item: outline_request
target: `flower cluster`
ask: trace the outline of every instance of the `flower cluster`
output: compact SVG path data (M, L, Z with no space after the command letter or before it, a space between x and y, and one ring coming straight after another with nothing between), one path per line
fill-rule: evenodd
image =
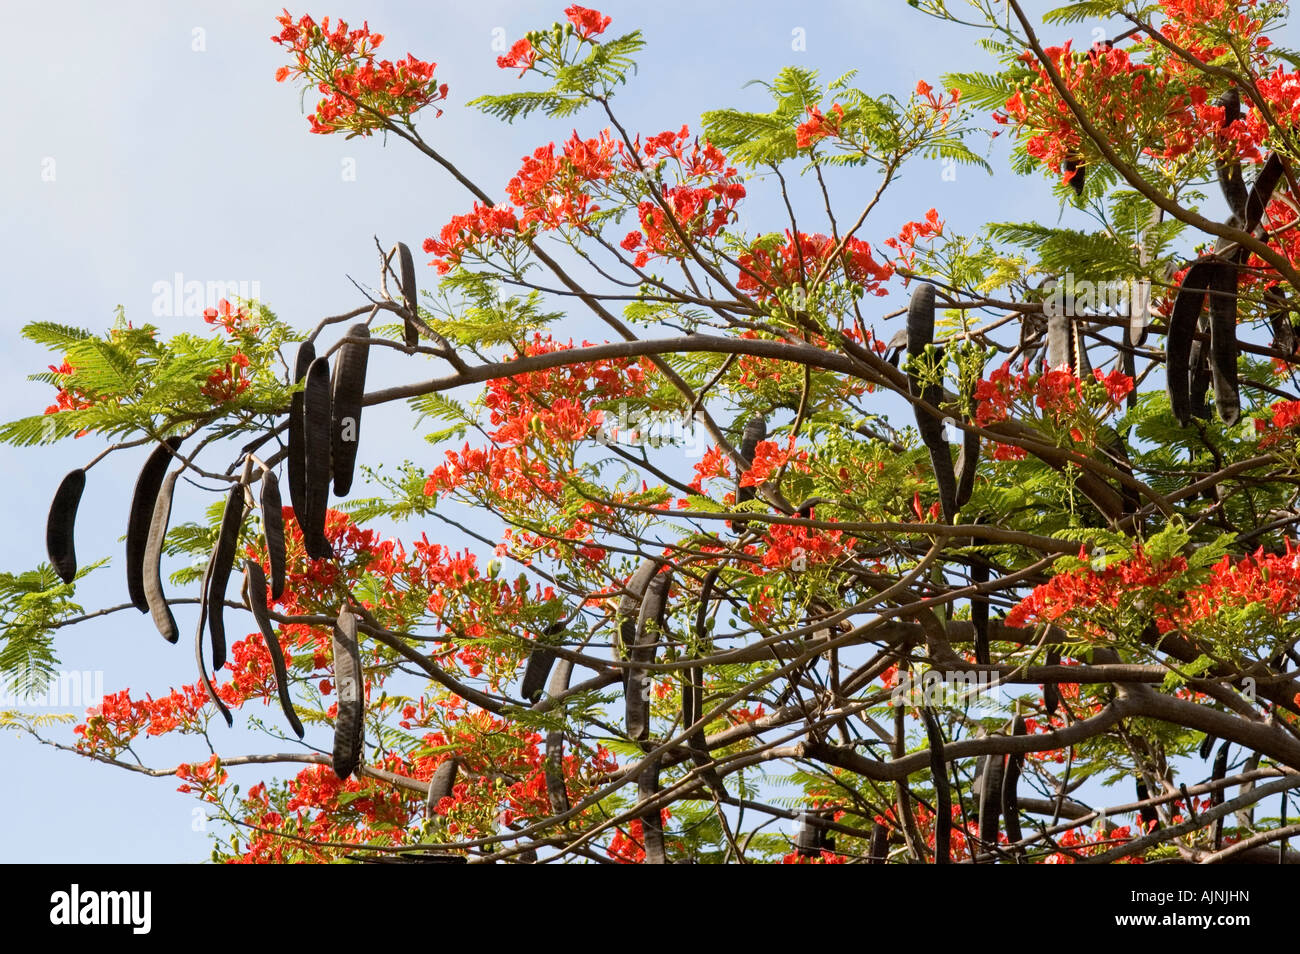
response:
M799 233L797 237L787 230L784 243L776 244L767 239L760 240L738 259L741 271L736 284L739 289L753 294L760 300L769 300L776 289L804 287L821 272L836 251L837 245L834 239L823 234ZM827 271L838 271L847 282L861 286L865 293L881 296L888 294L885 285L895 272L890 262L877 262L869 244L854 237L849 237Z

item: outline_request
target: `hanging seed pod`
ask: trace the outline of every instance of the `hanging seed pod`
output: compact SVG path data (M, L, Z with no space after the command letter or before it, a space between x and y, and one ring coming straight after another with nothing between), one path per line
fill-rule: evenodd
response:
M1001 811L1001 797L1004 778L1004 757L1000 755L991 755L985 757L981 772L978 793L978 820L979 836L986 849L995 848L997 844Z
M405 243L397 242L401 290L405 308L410 314L404 317L404 342L409 349L418 345L418 330L412 316L418 316L418 292L415 268L411 251Z
M1240 402L1237 365L1239 350L1236 334L1238 303L1238 273L1236 267L1224 264L1216 268L1212 276L1208 310L1210 322L1211 340L1209 351L1209 361L1214 390L1216 410L1220 419L1228 426L1236 424L1240 417Z
M645 864L667 864L666 858L661 809L653 808L645 811L640 815L643 831L643 842L645 853ZM648 760L639 777L639 801L646 801L659 793L659 759L655 758Z
M1071 342L1072 365L1075 376L1081 380L1091 379L1093 375L1092 367L1088 356L1086 339L1087 323L1080 318L1077 318L1071 322L1072 337Z
M1270 153L1252 185L1247 203L1243 231L1254 232L1261 220L1274 191L1281 180L1284 170L1282 161L1277 153Z
M48 512L46 541L48 555L52 566L64 583L72 583L76 576L77 566L74 542L76 517L80 499L85 488L85 470L78 468L68 473L58 487Z
M1234 157L1234 150L1230 143L1224 143L1219 150L1216 159L1216 168L1221 189L1231 212L1244 220L1248 199L1240 161ZM1218 100L1218 105L1224 109L1224 118L1219 129L1224 130L1241 116L1241 105L1238 90L1234 87L1227 90Z
M1050 370L1073 366L1070 317L1055 309L1047 317L1047 363Z
M207 564L200 588L199 616L195 636L195 655L200 677L210 698L214 703L229 727L233 727L233 716L220 698L209 674L203 656L203 636L207 626L209 601L207 596L216 558L215 552Z
M758 443L766 438L766 424L763 417L755 415L744 425L739 452L746 463L752 466ZM754 499L756 495L756 486L741 486L741 472L738 466L734 500L738 504ZM729 526L733 529L738 528L729 522Z
M962 444L956 466L956 483L955 504L957 509L964 507L969 501L973 492L980 454L981 439L978 433L964 430Z
M142 564L144 593L152 620L159 632L168 642L177 643L179 636L179 630L166 598L161 575L161 558L170 515L176 482L182 470L178 468L164 477L158 492L147 535Z
M823 818L818 812L802 811L799 817L800 825L796 838L796 853L803 857L818 857L823 849L829 850L830 845L825 828L817 822Z
M1204 337L1198 337L1193 343L1189 358L1189 391L1191 416L1196 419L1209 420L1209 406L1207 397L1212 379L1209 354L1209 345L1205 339L1209 333L1209 321L1203 312L1197 323L1197 332Z
M262 512L263 533L271 572L271 600L279 600L283 595L285 583L286 559L282 501L277 480L273 472L268 469L263 469L261 475L260 507Z
M331 473L331 434L332 430L330 369L326 358L318 358L311 363L307 372L303 398L303 420L305 483L304 511L301 522L305 546L308 556L313 559L325 559L332 556L332 550L324 534Z
M907 348L908 332L905 327L895 332L887 344L886 351L886 361L894 367L898 368L902 352Z
M287 469L290 497L296 520L301 528L306 526L305 521L308 510L306 492L306 451L303 419L304 391L300 390L292 394L287 427ZM305 378L311 364L315 359L315 348L309 340L299 346L295 360L294 382L299 382Z
M342 607L333 631L333 651L335 686L338 700L332 759L336 777L346 779L356 771L360 763L363 745L364 719L364 697L362 683L362 671L357 638L356 619L346 607Z
M181 437L169 437L151 452L139 474L134 489L129 513L126 540L126 569L128 594L133 605L143 613L150 612L144 589L144 557L150 526L161 485L174 453L181 444Z
M426 818L433 818L442 799L452 796L458 773L459 763L457 758L453 756L443 761L433 775L430 781L426 807Z
M952 823L950 785L947 774L944 743L941 731L936 718L928 707L921 707L921 713L928 739L930 763L935 790L935 864L946 864L951 862L950 848Z
M1166 378L1172 413L1179 424L1185 427L1192 415L1191 358L1196 329L1200 319L1215 263L1203 259L1195 262L1190 266L1178 291L1168 321L1166 352Z
M648 585L640 608L633 645L629 649L629 661L636 663L648 663L654 660L655 647L665 626L667 597L671 578L669 571L657 575ZM653 679L645 669L629 668L625 699L626 707L625 728L629 739L642 740L648 738L650 718L650 699Z
M1226 773L1231 743L1224 740L1217 753L1213 764L1211 782L1220 782L1226 777ZM1223 828L1223 815L1215 819L1213 830L1213 849L1217 851L1221 848ZM1224 802L1224 793L1222 788L1215 788L1211 794L1211 806L1216 806Z
M1281 351L1288 355L1294 355L1297 349L1298 340L1296 327L1292 322L1285 296L1275 286L1264 290L1263 297L1268 304L1269 310L1268 315L1270 327L1272 331L1272 347Z
M987 596L971 596L970 605L972 627L974 632L974 645L976 660L980 665L990 665L989 630L989 601ZM982 558L976 558L971 567L970 574L972 584L987 583L990 577L990 565Z
M554 648L539 640L535 647L529 654L521 686L521 697L532 703L537 703L556 657ZM545 635L548 641L562 635L564 631L564 621L559 621L548 628Z
M1022 837L1019 820L1018 783L1023 766L1024 758L1020 753L1008 757L1004 771L1001 790L1001 808L1008 840L1013 844L1020 841ZM1012 719L1011 732L1012 737L1027 735L1027 727L1024 719L1018 714ZM1017 853L1023 849L1016 849Z
M1081 196L1084 190L1086 174L1086 166L1081 158L1077 156L1070 156L1065 159L1063 165L1066 172L1070 174L1069 183L1077 196Z
M618 624L615 628L616 648L620 658L626 658L628 650L635 640L636 623L642 598L648 585L658 571L660 563L652 558L647 557L643 559L625 585L625 592L618 605Z
M874 821L870 842L868 864L882 864L886 862L888 854L889 830L888 826L878 821Z
M1043 697L1045 711L1049 717L1055 715L1060 705L1060 698L1058 686L1055 682L1043 683ZM1045 666L1058 666L1061 662L1061 654L1058 648L1053 647L1047 651L1045 658Z
M245 581L249 607L270 655L275 676L278 696L282 711L298 738L304 738L304 730L292 702L289 691L287 670L282 648L269 618L266 599L267 595L266 579L260 564L250 559L245 561Z
M553 669L546 693L553 698L560 698L569 687L572 672L575 664L569 659L560 659L558 663Z
M224 622L224 605L228 581L233 569L239 535L244 513L244 486L237 483L231 489L228 495L212 560L212 571L207 594L211 643L214 670L219 671L226 664L226 636Z
M954 522L957 509L957 482L942 422L919 406L914 406L918 431L929 452L946 523ZM907 323L909 360L914 363L933 342L935 318L935 290L933 284L919 283L910 298ZM936 384L925 387L914 370L909 370L909 390L913 396L936 408L942 401L942 387ZM938 354L938 367L943 365L942 350Z
M1159 827L1159 815L1154 806L1145 805L1139 808L1139 815L1146 831L1154 827ZM1135 778L1136 801L1143 802L1151 797L1145 783L1139 778Z
M550 809L553 816L567 813L571 808L563 771L563 732L555 730L548 733L546 740L546 749L544 765L544 772Z
M1201 743L1198 751L1199 757L1203 760L1207 759L1213 749L1214 744L1217 740L1215 736L1207 733Z
M346 337L361 339L366 343L348 342L340 348L334 371L331 399L332 426L331 431L331 461L335 496L344 497L349 493L353 479L358 446L369 350L370 329L362 322L348 328Z

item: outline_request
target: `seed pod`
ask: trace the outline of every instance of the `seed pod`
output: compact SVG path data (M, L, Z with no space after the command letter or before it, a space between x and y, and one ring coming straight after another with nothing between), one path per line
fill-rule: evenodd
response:
M1210 366L1214 389L1216 410L1220 419L1228 426L1236 425L1241 411L1238 383L1237 363L1239 350L1236 334L1238 273L1235 266L1220 263L1212 273L1208 308L1210 321L1211 341L1209 351Z
M306 490L306 453L303 421L304 391L300 390L292 394L287 427L287 470L290 498L296 520L301 528L306 526L307 503ZM294 378L295 383L304 379L311 364L315 359L315 348L309 340L299 346L296 356Z
M560 659L558 663L553 669L547 689L547 694L553 698L559 698L569 687L572 672L575 664L569 659Z
M629 661L644 663L654 661L654 647L663 631L666 615L666 605L671 576L668 571L657 575L650 581L641 604L633 645L629 649ZM648 738L650 718L650 697L652 685L650 674L645 669L629 668L625 699L626 710L625 727L629 739L642 740Z
M1199 747L1199 757L1203 760L1207 759L1213 749L1214 744L1217 740L1215 736L1207 733Z
M209 674L203 656L203 635L207 625L209 604L208 593L216 559L215 552L207 564L200 588L199 616L195 636L195 655L200 677L210 698L217 707L229 727L233 727L233 716L220 698Z
M405 307L412 317L418 314L418 292L415 268L411 250L405 243L397 242L401 290ZM418 343L418 332L414 320L409 316L404 316L404 342L407 347L415 347Z
M267 647L274 670L280 707L299 739L304 737L304 730L293 706L288 687L288 676L282 648L271 624L267 608L266 579L260 564L251 559L245 561L245 580L250 610Z
M556 730L548 733L546 740L546 751L544 765L544 772L550 808L553 815L560 815L570 810L570 804L563 772L563 732Z
M302 528L307 555L313 559L327 559L333 554L324 532L331 472L331 433L332 429L330 385L330 369L326 358L318 358L312 362L307 372L303 406L303 424L305 475L305 495Z
M1263 291L1263 296L1269 307L1269 324L1273 332L1272 347L1293 356L1297 349L1297 330L1290 317L1290 311L1285 297L1275 286Z
M179 630L166 598L161 575L161 559L176 482L181 472L179 467L164 478L158 492L148 531L142 563L144 594L154 624L160 633L168 642L177 643L179 636Z
M80 499L85 487L85 470L78 468L68 473L61 482L52 501L47 518L47 551L51 564L64 583L72 583L76 576L77 566L74 542L76 517Z
M126 568L128 593L133 605L143 613L150 610L144 590L144 556L151 522L161 485L173 455L181 443L181 437L170 437L156 447L150 454L140 472L134 488L126 536Z
M887 344L886 351L886 361L896 368L899 366L901 354L907 347L908 333L907 328L902 328L895 332Z
M796 838L795 848L797 854L804 857L818 857L823 849L829 848L826 830L818 821L822 820L823 816L817 812L802 811L799 817L800 825Z
M1191 360L1196 328L1199 322L1215 263L1201 258L1190 266L1178 291L1168 319L1166 351L1166 377L1172 412L1179 424L1184 426L1189 422L1192 412Z
M1261 220L1273 193L1280 181L1284 170L1282 162L1277 153L1270 153L1252 185L1247 203L1243 231L1254 232Z
M1054 682L1043 683L1043 697L1045 711L1049 717L1056 714L1060 704L1059 686ZM1060 666L1061 656L1059 649L1052 648L1047 651L1045 658L1045 666Z
M1228 143L1223 143L1216 157L1216 167L1219 181L1223 194L1231 212L1244 219L1246 212L1248 198L1240 161L1235 158L1232 146ZM1224 109L1224 118L1220 126L1221 131L1240 118L1241 108L1240 98L1238 90L1234 87L1229 89L1218 99L1218 105Z
M888 854L889 829L886 824L876 821L873 825L870 843L868 864L882 864L886 862Z
M237 544L244 513L244 486L238 483L233 486L228 495L212 560L212 569L207 596L214 671L220 671L226 660L226 637L224 623L224 604L228 581L233 568Z
M1231 743L1224 740L1217 753L1213 764L1211 782L1217 782L1221 781L1226 777L1226 773ZM1223 827L1223 815L1215 819L1213 830L1213 845L1215 852L1221 847ZM1211 806L1216 806L1224 802L1224 793L1222 788L1217 788L1211 792Z
M458 773L458 759L453 756L443 761L433 775L430 781L426 809L426 818L433 818L442 799L452 796Z
M955 502L957 510L964 507L969 501L972 495L979 462L981 439L978 433L964 430L962 444L956 464L956 485Z
M951 863L950 845L952 824L950 787L947 772L943 737L936 718L928 707L922 707L921 712L929 744L929 756L935 791L935 864Z
M1003 776L1001 794L1001 806L1008 840L1013 844L1021 840L1021 831L1019 822L1018 783L1024 760L1023 755L1017 754L1008 757ZM1027 734L1027 727L1024 718L1017 714L1012 721L1011 736L1021 736Z
M357 636L356 619L346 607L342 607L333 631L333 651L335 686L338 700L332 759L334 771L338 778L345 779L352 775L359 766L363 747L364 717L364 699L362 683L362 671Z
M746 463L752 466L758 443L766 438L766 424L763 417L755 415L744 425L739 452ZM740 483L741 473L738 467L736 479L735 501L737 504L754 499L756 495L756 486L750 486L742 487Z
M643 843L645 851L645 864L667 864L666 858L661 809L653 808L642 812L640 816L643 830ZM659 758L648 760L638 779L639 801L646 801L659 793Z
M1139 808L1139 815L1146 829L1159 826L1159 815L1154 806L1146 805ZM1150 798L1149 791L1141 778L1135 778L1136 801L1143 802Z
M556 657L554 648L539 640L528 656L520 691L523 698L534 704L538 701ZM546 630L546 637L553 639L561 635L564 631L563 621L559 621Z
M1047 317L1047 362L1049 369L1058 369L1064 367L1072 367L1071 318L1055 308Z
M618 656L625 659L628 649L635 640L636 623L642 598L648 585L658 571L660 563L652 558L645 557L624 586L625 594L621 597L618 607L618 625L615 629Z
M1086 166L1081 158L1074 156L1065 158L1063 165L1066 172L1071 174L1068 182L1077 196L1081 196L1085 186Z
M918 431L929 452L945 520L949 523L954 522L957 509L957 482L942 422L919 406L914 406ZM928 346L932 345L935 319L935 287L928 283L919 283L910 298L907 323L909 360L914 363ZM922 388L921 380L914 370L909 372L909 390L913 396L936 408L942 401L942 387L936 384ZM941 368L944 360L940 350L938 363Z
M264 536L271 572L271 600L278 600L284 595L286 560L282 503L278 482L273 472L265 468L261 475L261 485L260 503Z
M1077 318L1071 322L1071 347L1072 365L1075 376L1082 380L1092 379L1093 375L1092 367L1088 355L1086 337L1087 323Z
M971 628L975 630L975 662L984 665L989 665L988 644L988 597L971 597ZM971 584L987 584L989 575L989 566L986 560L978 559L971 566Z
M986 849L996 847L1001 813L1001 795L1004 776L1004 757L1000 755L991 755L984 758L978 793L978 818L979 836Z
M346 343L340 348L334 371L331 400L333 423L331 433L331 457L335 496L344 497L349 493L353 478L357 453L369 349L369 343ZM370 335L368 327L362 322L350 327L345 335L349 338L360 338L368 342Z

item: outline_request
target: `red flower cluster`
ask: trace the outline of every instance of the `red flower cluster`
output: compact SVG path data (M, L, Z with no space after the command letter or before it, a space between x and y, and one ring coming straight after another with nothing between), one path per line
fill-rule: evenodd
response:
M56 403L46 407L43 413L47 415L54 414L67 410L79 410L88 408L92 406L92 401L76 389L60 386L56 396ZM59 366L48 365L49 370L57 376L66 377L73 374L74 370L70 363L66 360ZM83 431L76 436L80 436L87 432Z
M533 66L537 54L535 49L527 38L522 38L514 43L507 53L497 58L496 63L499 68L519 68L521 77Z
M761 240L738 259L741 271L736 284L740 290L752 293L760 300L768 300L775 289L804 286L819 273L836 248L836 241L827 235L800 232L797 238L787 229L784 244L774 248L770 241ZM887 262L876 262L870 244L850 236L828 274L838 270L846 281L862 286L865 292L879 296L887 295L885 284L894 274L893 266Z
M1070 616L1077 610L1087 610L1097 607L1118 608L1122 599L1133 599L1138 591L1157 588L1188 570L1186 558L1176 556L1155 566L1140 547L1127 559L1110 563L1101 572L1087 567L1056 574L1047 582L1037 587L1008 613L1005 621L1008 626L1020 628L1035 623L1053 623ZM1081 548L1079 557L1082 561L1090 558L1086 548Z
M796 147L800 149L808 148L823 138L838 136L844 119L844 109L839 103L834 103L830 109L835 119L828 119L816 105L806 107L806 112L809 118L796 127Z
M579 36L586 40L590 40L595 36L604 32L612 22L612 18L603 14L599 11L574 4L564 10L567 19L574 25Z
M375 53L384 36L370 33L367 24L353 31L341 20L331 32L328 16L318 24L308 15L295 21L287 9L277 18L283 30L270 38L294 54L296 66L281 66L275 74L279 83L295 74L318 88L323 95L309 121L312 133L327 134L346 129L353 135L366 135L383 128L391 117L408 117L426 106L446 98L447 84L439 84L434 76L436 64L419 60L409 54L399 61L376 60Z
M249 334L256 335L260 330L259 326L251 324L251 311L243 306L235 307L227 299L221 299L216 308L208 308L204 310L203 315L205 322L209 324L220 324L227 334L233 337L243 334Z
M555 156L555 143L536 149L531 157L525 157L520 170L506 187L507 194L520 211L518 229L525 229L537 222L544 229L554 229L566 224L581 226L600 207L593 204L587 186L609 180L616 172L616 160L623 156L623 144L611 138L609 130L605 129L595 138L582 140L575 131L563 147L562 156Z
M241 351L236 351L229 360L209 375L205 384L200 387L200 391L216 403L226 403L246 391L251 383L246 371L250 363L246 355Z

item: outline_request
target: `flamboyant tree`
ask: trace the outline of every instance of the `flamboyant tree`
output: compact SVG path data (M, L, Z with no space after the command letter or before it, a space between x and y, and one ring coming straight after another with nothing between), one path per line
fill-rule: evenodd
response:
M170 340L122 320L105 334L39 321L24 333L53 351L54 405L0 429L7 442L31 445L85 435L109 445L61 484L50 512L49 564L0 578L1 669L30 685L55 668L54 634L89 617L75 590L89 572L125 574L130 601L94 613L147 613L169 641L192 629L201 678L178 689L117 688L68 733L16 711L3 724L90 759L171 778L227 821L213 858L247 862L343 859L669 862L1049 862L1289 860L1286 792L1300 784L1300 575L1295 297L1300 291L1300 76L1295 55L1268 41L1287 5L1263 0L1087 0L1030 21L1019 4L971 0L991 72L933 77L904 101L791 66L770 81L770 111L714 110L673 130L646 129L614 107L644 42L597 11L571 5L562 23L526 34L497 60L520 88L469 104L502 121L543 113L565 132L525 157L508 183L474 181L468 149L436 148L415 126L438 116L448 90L433 62L382 59L379 33L285 12L275 37L288 59L275 78L321 94L308 120L313 133L401 138L465 195L465 210L424 240L425 269L401 242L384 252L374 293L309 329L290 327L260 301L227 303ZM878 202L910 162L987 163L970 143L1008 133L1014 172L1048 174L1079 227L995 221L975 235L956 235L936 208L882 223ZM77 565L75 516L81 489L105 454L148 455L130 507L125 563ZM401 401L433 448L350 489L362 427ZM408 383L366 386L366 357L377 347L404 353ZM235 719L266 733L267 754L231 755L222 734ZM192 736L193 762L152 764L147 736ZM785 214L748 233L737 216L761 190ZM210 505L189 523L171 505L179 487ZM921 13L971 27L942 0L911 0ZM580 316L594 332L578 344L562 327ZM1104 23L1104 39L1066 39Z

